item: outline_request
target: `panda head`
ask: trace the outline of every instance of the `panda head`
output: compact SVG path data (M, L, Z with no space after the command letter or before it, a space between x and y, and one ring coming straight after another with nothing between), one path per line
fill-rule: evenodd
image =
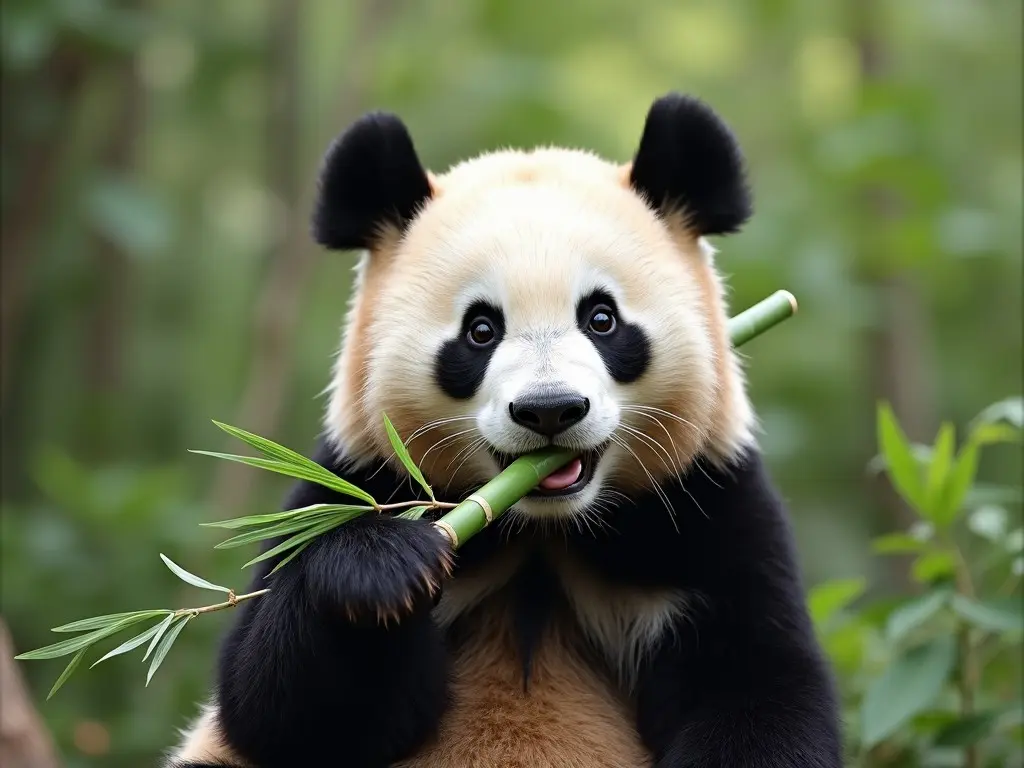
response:
M688 96L668 95L651 105L633 161L617 165L582 151L549 148L488 153L436 175L424 170L405 125L393 115L365 115L335 141L323 162L313 226L314 239L329 249L363 249L333 381L326 430L348 460L369 465L391 455L380 414L387 414L436 488L461 491L486 482L517 456L552 443L582 451L582 456L515 507L520 514L547 519L588 513L620 494L632 496L688 471L697 461L724 462L751 445L753 417L727 333L727 311L707 236L736 232L752 213L741 155L731 132L706 105Z

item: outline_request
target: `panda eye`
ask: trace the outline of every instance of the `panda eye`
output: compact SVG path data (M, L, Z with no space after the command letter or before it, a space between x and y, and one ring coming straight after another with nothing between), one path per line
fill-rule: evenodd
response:
M470 324L470 328L467 337L471 344L478 347L487 347L493 342L496 335L494 328L491 322L485 318L480 318L473 320Z
M596 308L591 315L588 326L590 330L599 335L607 335L616 329L616 322L614 314L610 308L602 305Z

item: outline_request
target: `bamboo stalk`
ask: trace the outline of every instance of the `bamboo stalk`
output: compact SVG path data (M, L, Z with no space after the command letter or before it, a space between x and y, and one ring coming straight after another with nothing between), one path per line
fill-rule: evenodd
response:
M571 461L576 455L573 451L552 447L521 457L480 489L434 523L449 539L456 549L495 520L535 487L542 479ZM744 344L797 312L797 301L790 291L780 290L731 319L727 325L734 348Z

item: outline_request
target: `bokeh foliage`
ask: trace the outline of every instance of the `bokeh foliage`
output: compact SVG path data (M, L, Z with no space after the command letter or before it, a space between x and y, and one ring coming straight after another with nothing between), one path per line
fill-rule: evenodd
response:
M746 232L717 244L737 310L784 286L800 298L800 315L745 349L766 452L793 512L809 584L859 578L872 600L904 599L922 593L905 557L883 558L871 551L871 538L910 526L914 515L866 469L875 452L875 401L889 398L912 440L931 444L942 419L964 428L983 405L1022 392L1021 5L1013 0L720 0L680 4L657 0L298 3L234 0L215 3L10 0L0 9L2 261L2 609L20 651L49 642L49 628L76 618L153 605L192 605L196 596L155 560L158 552L220 584L243 589L245 552L213 552L214 535L198 522L274 509L285 482L253 471L225 478L186 448L224 448L210 418L228 421L301 450L313 442L351 277L351 255L318 253L305 234L314 173L328 141L363 109L382 106L404 115L426 164L438 169L476 152L504 145L566 143L627 160L652 97L670 89L688 90L709 100L734 127L749 157L759 212ZM147 689L142 666L120 658L77 676L41 710L70 767L150 765L207 690L223 613L189 625ZM1020 487L1020 449L1008 447L983 455L979 483ZM59 670L60 661L22 665L40 701ZM997 500L1010 532L1020 526L1020 497ZM843 669L850 692L867 686L867 671Z

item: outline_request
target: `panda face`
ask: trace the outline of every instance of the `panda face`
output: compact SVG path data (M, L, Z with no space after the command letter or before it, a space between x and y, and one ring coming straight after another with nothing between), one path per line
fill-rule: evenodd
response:
M368 335L366 399L370 413L387 412L434 483L468 485L487 481L517 456L552 443L584 452L550 488L540 488L516 507L525 514L556 517L585 512L617 492L628 492L682 471L705 446L720 399L719 365L721 320L717 315L709 254L694 237L674 232L622 181L620 170L588 154L552 150L529 154L511 153L485 156L434 180L440 191L388 254L383 277L375 281Z
M373 464L392 454L380 416L385 412L406 441L410 452L439 492L462 492L488 481L517 456L551 444L579 450L581 455L516 506L517 513L551 519L591 515L618 496L652 490L687 473L696 461L724 462L753 443L753 416L728 338L723 287L704 236L735 232L751 213L739 152L729 131L707 107L692 98L670 95L652 105L635 158L623 166L578 150L497 151L460 164L438 177L422 169L407 130L396 117L375 113L359 121L330 148L322 170L313 230L318 242L332 249L364 248L331 392L325 427L343 454L355 463Z

